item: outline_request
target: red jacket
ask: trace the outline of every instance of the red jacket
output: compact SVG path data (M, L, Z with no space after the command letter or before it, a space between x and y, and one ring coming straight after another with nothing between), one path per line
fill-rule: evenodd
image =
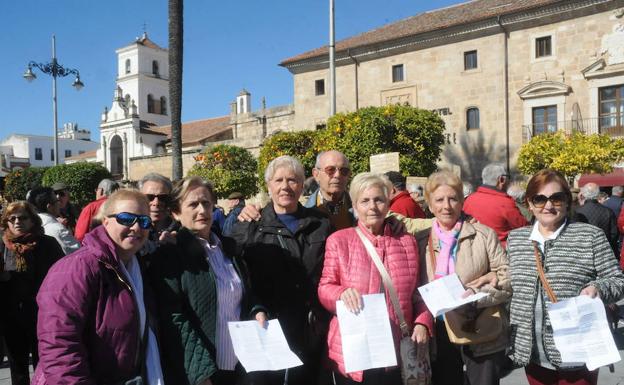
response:
M507 194L492 187L480 186L477 191L466 198L463 207L463 211L467 214L472 216L480 223L493 229L497 234L502 246L505 247L508 234L511 230L528 225L526 218L521 213L517 207L513 198Z
M409 218L425 218L425 214L421 207L411 198L410 194L406 191L402 191L392 199L390 203L390 210L397 213Z
M354 228L348 228L333 233L327 240L326 245L324 266L318 289L319 300L324 307L333 314L330 324L328 335L329 358L342 374L360 382L362 381L362 371L346 374L342 353L341 339L336 312L336 302L346 288L354 288L361 294L379 293L381 285L381 277ZM383 235L378 237L372 235L361 224L357 225L371 241L380 255L397 291L401 308L408 323L414 324L419 323L425 325L431 332L433 325L433 319L422 300L413 305L413 295L420 284L418 248L414 237L406 233L399 236L393 236L389 225L385 226ZM401 333L398 320L393 309L390 299L386 294L386 300L395 342L395 347L398 351Z
M74 237L81 242L86 234L91 230L91 223L93 219L98 212L100 208L106 200L107 196L101 198L86 205L82 210L76 224Z

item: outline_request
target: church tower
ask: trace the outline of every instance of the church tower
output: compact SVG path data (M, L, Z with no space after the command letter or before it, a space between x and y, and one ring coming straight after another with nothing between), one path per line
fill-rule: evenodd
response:
M100 131L101 148L97 151L97 159L118 179L127 179L129 175L129 160L134 157L153 155L164 150L163 144L167 134L149 129L158 126L171 125L168 100L169 91L168 68L168 51L158 46L145 33L131 44L116 50L118 72L111 108L105 108L101 118Z

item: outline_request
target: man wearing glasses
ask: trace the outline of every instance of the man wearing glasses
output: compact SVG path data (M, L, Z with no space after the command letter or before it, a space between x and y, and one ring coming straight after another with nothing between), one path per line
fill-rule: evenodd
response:
M528 225L528 222L516 206L514 199L505 192L510 182L510 178L504 166L499 163L490 163L482 171L482 185L478 187L477 191L467 197L464 203L463 210L466 214L470 215L475 218L478 222L491 228L496 232L503 247L505 247L508 234L511 230Z
M157 173L147 173L139 182L139 189L147 198L149 202L149 213L152 223L152 228L149 234L149 238L139 253L142 255L151 253L157 248L159 241L168 236L169 228L172 224L172 220L169 208L171 198L170 196L173 186L169 178Z
M348 182L351 175L351 171L349 167L349 162L345 155L338 151L333 150L321 152L317 155L315 167L312 171L313 176L319 185L319 189L314 192L308 199L304 206L309 208L316 207L327 214L334 229L339 230L353 226L355 221L349 196L346 192Z

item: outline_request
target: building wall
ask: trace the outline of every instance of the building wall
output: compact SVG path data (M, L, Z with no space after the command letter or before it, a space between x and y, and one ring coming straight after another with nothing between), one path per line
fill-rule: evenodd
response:
M0 145L13 147L13 156L20 158L28 158L31 166L40 167L53 166L54 162L51 158L51 151L54 147L53 137L31 135L33 136L13 135L0 143ZM81 151L84 152L95 150L99 147L99 143L91 141L64 139L58 139L58 147L60 155L59 159L59 163L64 163L65 159L65 150L70 150L72 156L78 155ZM41 148L42 156L42 160L35 160L35 154L36 148Z
M130 163L129 180L139 180L148 173L153 172L159 173L170 178L172 177L172 162L171 155L170 153L164 154L134 158L130 158ZM193 150L188 150L183 152L183 175L185 175L195 163L193 157L200 153L200 149L195 149Z
M266 137L281 131L290 131L298 129L295 124L295 112L292 104L270 108L262 109L248 113L231 115L231 126L234 133L234 138L229 143L246 148L256 155L259 151L260 144Z
M478 181L481 169L486 162L506 160L505 91L505 34L501 32L362 62L357 67L357 99L355 81L356 67L354 63L337 67L337 112L355 111L356 107L379 106L389 103L409 103L420 108L442 111L441 115L446 124L447 141L442 158L442 165L460 164L465 179ZM597 86L583 76L582 70L597 60L604 51L602 41L620 25L620 30L624 31L624 18L618 18L613 10L590 14L596 10L590 6L582 16L511 31L508 38L509 140L511 164L513 168L520 145L528 139L523 126L532 123L531 108L553 104L557 105L557 120L562 122L572 120L573 109L580 111L582 119L597 118ZM327 69L294 74L294 92L295 126L299 129L313 129L329 115L329 82ZM546 91L543 97L530 96L523 100L517 93L524 88L547 80L569 87L569 92ZM535 38L552 35L553 55L549 58L535 59ZM469 107L478 107L480 114L480 129L466 130L466 112ZM478 50L478 69L464 71L464 52ZM392 83L392 65L404 64L404 81ZM317 79L325 79L325 95L315 97L315 83ZM620 76L607 81L608 84L623 84L624 78ZM586 123L595 125L595 121Z

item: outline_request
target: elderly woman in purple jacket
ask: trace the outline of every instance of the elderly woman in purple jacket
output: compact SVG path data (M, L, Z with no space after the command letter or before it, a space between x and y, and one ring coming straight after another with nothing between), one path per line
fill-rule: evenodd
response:
M40 358L33 383L37 385L88 384L138 384L163 385L158 347L150 315L151 304L148 289L144 284L141 267L135 255L146 241L151 224L147 199L136 190L119 190L110 196L103 207L103 224L85 236L82 249L63 258L52 267L42 285L37 298L39 309L37 332Z

